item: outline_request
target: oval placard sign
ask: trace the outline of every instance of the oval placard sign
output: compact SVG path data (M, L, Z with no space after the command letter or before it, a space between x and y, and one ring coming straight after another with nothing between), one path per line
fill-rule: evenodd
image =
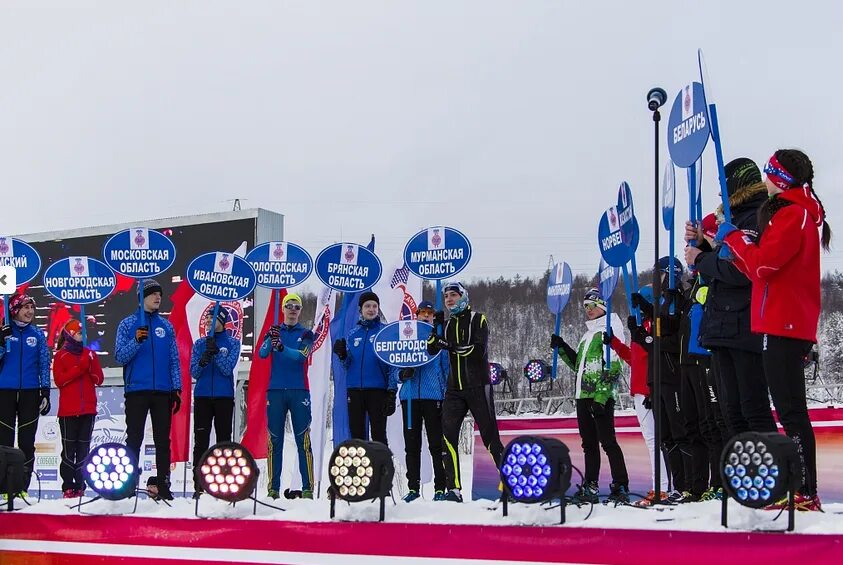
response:
M570 266L565 262L553 264L548 280L547 289L547 304L551 313L556 314L560 314L563 310L568 302L570 297L572 282L572 274Z
M351 243L338 243L325 248L316 257L316 274L320 281L327 286L339 292L357 292L367 290L376 284L382 275L382 267L380 259L366 247Z
M246 260L256 272L258 286L274 289L289 288L301 284L313 273L313 260L307 251L303 248L290 242L266 242L258 245L246 254Z
M136 227L119 232L110 237L103 246L103 258L110 268L117 273L135 279L141 279L155 276L169 269L174 263L176 256L176 247L168 237L157 231L146 228Z
M599 288L601 296L604 300L609 301L617 285L619 279L620 271L617 267L610 265L605 260L601 259L598 269L598 274Z
M386 325L376 335L373 343L376 356L384 362L395 367L416 367L427 363L437 356L430 356L427 352L427 340L433 330L432 325L416 320L401 320Z
M684 168L691 167L703 152L710 136L710 128L704 90L702 85L697 81L683 87L675 99L669 117L667 130L669 155L677 166Z
M15 268L15 285L20 286L32 281L37 275L41 267L41 259L37 251L30 244L19 239L6 236L0 236L0 266L10 266Z
M674 223L675 195L675 170L672 162L669 158L665 167L662 190L662 219L664 228L669 231L673 229Z
M410 271L423 279L432 280L440 280L452 277L462 271L467 265L471 257L472 247L467 237L461 231L448 227L440 226L428 228L417 233L407 243L404 250L404 261Z
M91 304L104 300L113 292L116 286L116 276L109 266L94 258L82 256L72 256L57 261L49 266L44 273L43 280L44 286L48 293L61 302L78 305Z
M253 268L245 259L230 252L208 252L193 259L187 268L186 279L193 290L205 298L215 301L231 301L240 300L252 293L255 289L257 277Z
M632 253L630 244L625 243L622 235L620 221L620 215L616 206L612 206L602 215L598 226L598 244L602 258L610 265L619 267L629 262ZM634 243L634 216L629 226L633 228L632 239Z

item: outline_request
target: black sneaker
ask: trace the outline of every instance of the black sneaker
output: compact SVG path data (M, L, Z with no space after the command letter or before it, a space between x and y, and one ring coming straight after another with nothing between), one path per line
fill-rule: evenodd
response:
M455 490L449 490L445 495L443 500L448 501L462 503L463 499L461 493Z
M613 502L616 506L622 504L629 504L630 500L628 488L625 485L612 483L610 486L611 494L607 498L607 502Z
M575 504L595 504L599 502L599 484L595 481L587 481L584 485L580 485L576 493L572 498L572 502Z
M170 483L166 480L158 481L157 488L157 495L153 497L157 500L171 501L175 499L170 489Z

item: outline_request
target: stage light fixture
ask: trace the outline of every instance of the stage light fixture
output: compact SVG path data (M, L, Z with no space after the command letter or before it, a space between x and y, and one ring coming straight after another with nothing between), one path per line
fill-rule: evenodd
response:
M13 500L20 492L24 490L24 467L26 458L23 452L19 449L12 447L0 446L0 493L6 494L6 511L14 511Z
M258 476L258 468L254 459L247 449L235 442L220 442L208 449L199 461L198 467L195 471L202 489L212 497L229 502L238 502L250 498L256 487Z
M727 442L722 453L720 467L722 482L725 493L722 504L721 523L727 528L727 507L730 496L743 506L756 509L763 508L787 496L790 501L788 531L794 528L793 496L800 484L800 466L797 447L792 439L782 434L771 433L746 432L736 436Z
M114 501L121 500L135 494L139 475L137 463L134 453L123 444L117 443L104 443L92 449L82 464L82 474L87 485L96 493L98 498Z
M329 475L331 484L328 490L330 498L330 517L334 519L336 498L350 502L357 502L375 499L380 499L380 521L384 521L385 505L385 498L391 491L394 474L394 466L392 460L392 454L388 447L378 442L370 442L352 439L341 443L334 451L329 462Z
M519 436L510 442L504 450L499 471L504 490L503 495L503 516L508 514L508 501L531 504L560 499L561 511L561 523L565 523L565 495L571 484L572 465L569 450L563 442L554 438L535 436Z
M543 381L549 377L551 373L551 367L544 361L540 359L533 359L528 361L524 368L524 377L531 383L538 383Z

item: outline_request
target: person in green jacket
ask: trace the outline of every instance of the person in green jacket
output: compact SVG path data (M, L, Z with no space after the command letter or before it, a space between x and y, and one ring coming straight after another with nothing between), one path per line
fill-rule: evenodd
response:
M620 360L615 356L607 368L604 355L606 344L610 342L612 335L623 336L623 326L617 315L613 313L610 320L611 331L606 332L606 305L598 289L593 288L586 292L583 302L587 329L575 350L556 334L551 335L551 347L559 350L563 361L576 375L576 403L578 426L584 452L585 466L584 483L573 498L576 503L594 503L599 501L599 480L601 461L599 450L600 446L608 457L612 478L608 500L622 505L629 502L628 475L622 451L616 439L614 421L615 387L621 373Z

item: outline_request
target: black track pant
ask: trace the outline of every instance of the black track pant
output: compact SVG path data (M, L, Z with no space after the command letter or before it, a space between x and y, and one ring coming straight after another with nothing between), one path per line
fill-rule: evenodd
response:
M156 457L157 477L158 485L169 484L170 466L170 438L171 420L170 393L164 392L140 391L125 394L125 409L127 433L127 446L135 455L140 463L140 449L143 442L147 415L151 416Z
M425 428L434 475L434 487L436 491L445 491L445 474L442 449L442 401L436 400L412 400L410 404L410 410L408 415L408 401L401 401L404 426L403 431L405 446L408 486L409 490L419 491L420 487L422 435L422 424Z
M777 428L772 413L768 396L767 384L762 365L761 355L737 349L719 349L714 352L714 361L718 366L718 389L720 402L729 431L730 437L747 431L764 432L776 432Z
M703 394L706 398L703 406L704 414L700 422L700 430L707 447L709 455L709 467L710 471L709 486L716 488L721 487L720 466L720 460L723 447L730 436L722 412L717 389L717 363L711 363L711 367L705 372L705 378Z
M622 451L616 439L614 423L614 400L610 399L606 402L603 413L595 413L594 409L595 403L593 399L577 399L576 404L578 426L584 452L585 466L584 478L586 482L598 482L600 473L601 461L599 450L601 446L608 457L613 483L619 486L628 487L629 480L624 458Z
M62 480L62 490L84 490L85 485L82 473L82 465L89 452L91 439L95 418L94 414L59 417L59 422L62 446L60 472Z
M705 379L705 368L698 365L685 365L680 367L680 414L685 426L687 456L683 454L689 491L697 495L701 494L709 487L710 459L710 450L719 448L722 452L722 443L720 443L714 437L706 426L706 405L709 401ZM705 427L706 433L702 434Z
M458 454L460 430L466 414L470 411L479 430L482 441L494 460L495 464L499 469L503 448L497 426L492 388L491 384L462 390L446 390L442 408L443 454L447 489L462 489L459 458Z
M35 439L38 423L41 398L39 389L13 390L0 390L0 445L14 447L16 429L18 447L24 454L25 458L24 481L24 490L28 490L31 480L33 470L35 450Z
M386 389L347 389L347 396L349 423L352 439L366 440L366 418L368 417L371 433L371 440L387 445L386 427L387 417L385 413L385 404L388 393Z
M196 478L200 459L210 446L210 438L212 424L216 435L216 442L231 441L234 409L234 399L226 397L194 397L194 438L193 461L195 489L200 489L199 484Z
M769 335L765 335L762 356L766 376L775 408L786 434L796 442L802 466L802 493L810 496L817 493L816 441L808 413L804 378L803 359L812 346L812 342Z
M662 422L667 425L671 443L663 445L665 450L672 477L673 488L681 492L690 490L691 477L690 472L691 466L686 427L682 415L680 404L681 391L678 383L663 381L661 385L661 406L663 417Z

